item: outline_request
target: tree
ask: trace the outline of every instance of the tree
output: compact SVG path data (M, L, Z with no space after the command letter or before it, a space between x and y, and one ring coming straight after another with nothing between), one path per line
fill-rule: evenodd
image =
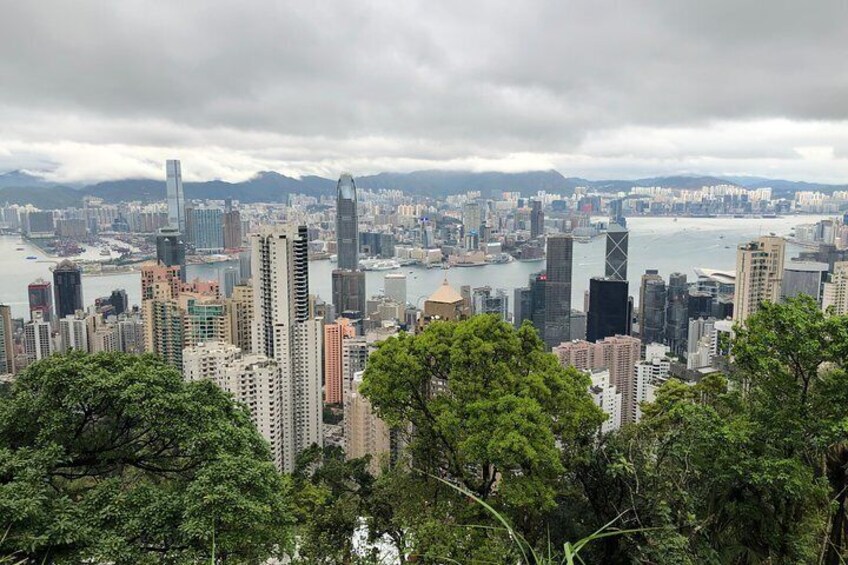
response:
M177 371L152 357L107 353L92 355L72 353L38 362L20 373L0 407L0 515L9 521L9 531L2 543L5 552L16 552L37 563L105 562L114 563L209 563L214 542L219 562L256 562L287 550L291 524L287 481L273 466L267 446L252 424L247 411L211 382L185 383Z
M381 343L369 360L360 390L370 400L378 415L398 429L409 431L406 438L412 466L419 471L416 490L429 493L424 506L444 512L436 522L439 530L432 540L448 534L444 527L448 523L462 524L487 517L477 505L457 501L457 496L431 477L446 477L507 513L514 524L527 538L536 539L545 533L545 514L556 507L556 495L561 487L569 457L592 443L603 416L586 392L590 379L578 371L561 367L554 355L544 352L544 346L529 323L516 330L495 316L481 315L462 322L433 322L419 335L402 334ZM425 537L420 527L416 539Z

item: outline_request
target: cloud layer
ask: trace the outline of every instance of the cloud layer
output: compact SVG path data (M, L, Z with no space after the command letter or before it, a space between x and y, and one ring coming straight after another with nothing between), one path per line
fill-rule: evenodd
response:
M0 23L0 170L18 168L48 171L51 179L66 181L161 175L164 158L180 157L187 178L241 180L261 169L333 175L343 168L362 173L435 167L510 170L554 167L567 175L601 177L688 173L772 175L832 182L848 182L848 40L848 4L840 0L807 6L796 2L730 2L415 1L227 2L217 0L168 2L133 0L107 3L45 0L6 3Z

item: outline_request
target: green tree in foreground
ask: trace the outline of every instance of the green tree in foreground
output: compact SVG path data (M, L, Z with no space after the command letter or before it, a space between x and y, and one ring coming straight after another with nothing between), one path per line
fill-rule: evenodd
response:
M185 383L177 371L154 358L111 353L91 355L72 353L38 362L21 373L0 405L0 514L9 526L0 553L24 557L36 563L209 563L214 541L218 561L254 563L287 550L291 525L287 480L276 472L266 445L244 410L211 382Z
M578 371L561 367L556 358L547 352L529 323L517 330L493 316L482 315L463 322L433 322L419 335L404 334L384 341L370 357L360 391L369 398L377 413L396 429L407 430L408 452L412 466L419 472L411 474L401 498L416 510L397 508L397 514L407 514L416 549L436 557L459 557L465 563L482 542L476 536L488 535L481 529L472 536L466 526L491 519L486 510L431 477L446 477L502 512L527 539L539 540L546 534L548 513L554 509L571 458L590 447L603 416L587 394L588 377Z

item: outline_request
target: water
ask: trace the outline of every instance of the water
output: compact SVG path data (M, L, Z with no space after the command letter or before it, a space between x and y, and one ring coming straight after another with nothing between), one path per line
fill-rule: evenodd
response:
M735 267L737 244L770 233L786 236L794 225L812 223L829 216L801 216L770 219L698 218L627 218L630 231L628 273L631 294L638 295L639 279L646 269L657 269L665 277L674 272L681 272L694 279L694 267L708 267L733 271ZM384 274L401 271L407 275L408 301L421 306L425 298L434 292L445 278L458 290L461 285L481 286L485 285L508 290L512 302L512 289L526 285L530 275L544 268L544 261L527 263L517 261L507 264L442 270L438 269L405 268L400 271L366 272L367 292L369 296L382 289ZM14 317L28 317L27 285L38 277L53 280L49 269L57 260L45 261L41 251L13 237L0 237L0 303L11 305ZM574 243L573 286L572 305L582 310L583 296L590 278L604 274L605 239L599 237L586 244ZM140 302L140 277L137 272L102 276L84 276L83 281L84 304L91 304L96 297L108 295L113 289L124 288L132 305ZM310 265L310 290L327 301L331 300L331 274L334 264L328 261L312 261ZM212 265L189 265L188 278L218 278L225 267L237 267L237 262L225 262ZM787 258L795 256L800 248L787 244ZM24 258L29 255L37 256L39 261L29 261ZM24 247L25 251L16 251L16 247Z

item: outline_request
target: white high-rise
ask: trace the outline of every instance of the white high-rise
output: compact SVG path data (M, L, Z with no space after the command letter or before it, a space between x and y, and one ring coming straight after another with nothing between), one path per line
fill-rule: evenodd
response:
M835 314L840 315L848 314L848 262L844 261L834 263L834 268L829 281L824 284L822 307L825 311L832 307Z
M733 317L734 321L744 322L747 317L757 311L763 302L778 302L780 298L784 268L785 242L782 237L770 236L765 236L737 247L736 285L735 289Z
M185 210L184 195L181 174L181 164L179 160L166 160L166 180L168 215L168 223L170 227L177 228L181 234L185 235Z
M297 228L277 229L251 235L251 252L254 316L252 327L252 348L254 353L268 357L279 365L281 374L281 420L282 470L293 471L296 455L313 444L322 445L322 361L323 337L321 320L313 319L310 314L309 301L307 245L307 231L305 225Z
M33 319L24 326L24 348L27 360L27 363L32 363L48 357L53 353L54 349L51 337L51 328L49 322L44 321L41 312L37 311L33 313Z

